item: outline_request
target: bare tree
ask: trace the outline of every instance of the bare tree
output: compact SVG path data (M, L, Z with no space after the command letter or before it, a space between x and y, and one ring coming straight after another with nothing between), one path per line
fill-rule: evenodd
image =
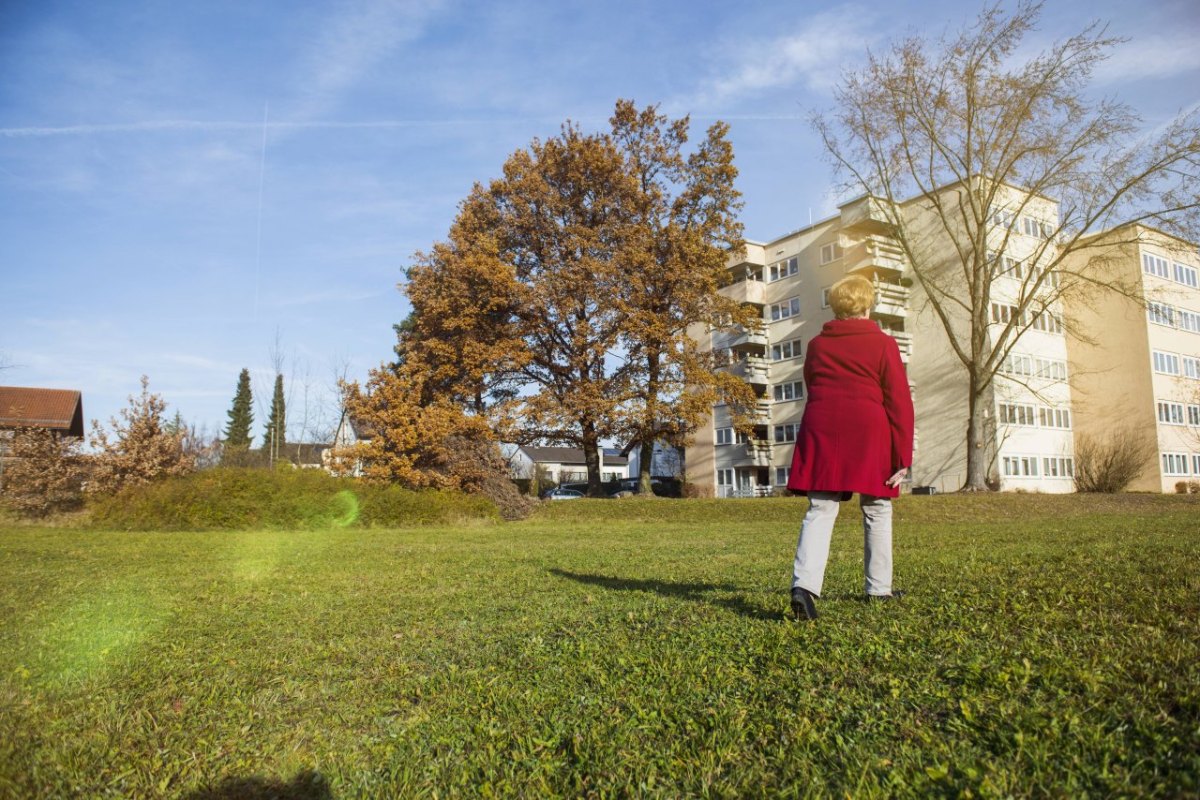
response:
M1098 22L1026 60L1017 51L1040 17L1042 3L1025 1L1007 15L997 3L984 9L974 23L958 34L933 40L917 36L898 42L881 55L870 54L866 67L845 75L835 93L837 110L812 118L845 191L862 194L897 241L929 308L944 329L952 351L965 369L968 383L966 490L985 490L988 466L986 417L992 385L1022 333L1046 322L1065 294L1083 302L1090 291L1119 291L1136 297L1136 288L1113 278L1094 233L1122 222L1142 222L1187 239L1200 229L1200 112L1194 109L1149 132L1131 108L1112 99L1092 100L1086 91L1094 69L1119 42ZM994 285L1003 277L1016 285L1006 318L995 320L990 313ZM1004 256L1020 236L1024 251L1018 261ZM1138 225L1124 228L1136 237Z

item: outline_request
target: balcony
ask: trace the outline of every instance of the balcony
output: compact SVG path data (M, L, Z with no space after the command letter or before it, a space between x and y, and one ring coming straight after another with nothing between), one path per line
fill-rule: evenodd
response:
M907 363L911 357L912 353L912 334L904 331L897 331L884 328L884 332L893 337L898 345L902 361Z
M890 317L906 318L908 314L908 303L911 293L909 288L898 284L884 283L875 283L876 301L872 311L872 315Z
M758 467L768 467L772 464L771 445L769 441L764 439L752 439L740 445L743 450L734 456L733 465L741 467L749 466Z
M762 307L765 303L765 283L760 279L741 279L722 287L721 294L740 303L747 303Z
M885 201L875 197L865 196L840 207L841 229L845 232L855 231L860 232L877 231L884 232L889 231L892 227L884 210Z
M844 243L842 262L846 274L861 274L871 279L882 273L890 277L898 277L905 273L907 265L903 252L899 244L889 237L874 235L867 236Z
M744 354L740 356L735 352L734 358L729 365L729 372L740 377L748 383L765 385L769 383L769 363L764 357Z

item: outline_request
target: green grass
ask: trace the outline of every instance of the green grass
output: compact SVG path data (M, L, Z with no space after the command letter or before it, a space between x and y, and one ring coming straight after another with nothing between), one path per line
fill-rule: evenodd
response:
M862 603L859 518L855 504L843 504L818 622L798 624L786 619L786 588L803 500L705 501L581 501L550 504L526 522L486 527L221 533L126 533L28 528L0 529L0 797L242 797L337 798L414 796L966 796L1175 797L1200 795L1200 505L1191 497L1008 496L904 498L897 503L896 574L909 598L886 605Z

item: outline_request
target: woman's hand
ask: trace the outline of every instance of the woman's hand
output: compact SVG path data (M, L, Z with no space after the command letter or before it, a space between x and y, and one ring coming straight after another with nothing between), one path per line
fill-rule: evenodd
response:
M909 468L902 467L889 478L885 483L886 486L894 488L898 487L907 474Z

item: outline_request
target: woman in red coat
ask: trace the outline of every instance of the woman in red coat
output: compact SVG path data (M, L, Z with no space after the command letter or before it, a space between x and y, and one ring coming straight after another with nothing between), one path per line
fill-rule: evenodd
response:
M811 503L802 525L794 563L791 604L796 619L817 617L814 599L821 594L830 541L840 502L858 492L863 513L865 590L869 598L888 598L900 596L892 591L891 498L899 495L899 486L911 464L914 416L908 381L896 342L868 318L875 296L871 282L860 276L849 276L831 287L828 300L836 315L809 344L804 366L807 400L793 457L787 488L807 494Z

